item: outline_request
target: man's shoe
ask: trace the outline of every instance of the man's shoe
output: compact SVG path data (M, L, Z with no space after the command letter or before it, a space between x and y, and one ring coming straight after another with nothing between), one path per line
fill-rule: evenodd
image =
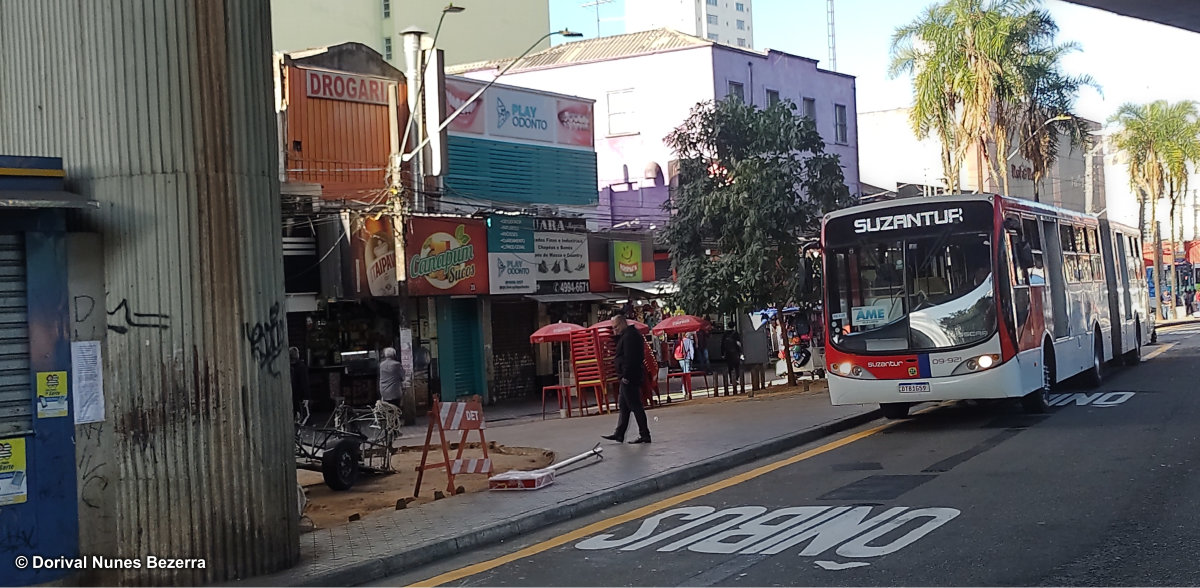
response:
M623 438L619 437L615 434L610 435L602 435L601 437L604 439L614 441L619 443L623 442Z
M651 439L648 437L640 437L628 443L630 444L647 444L651 443Z

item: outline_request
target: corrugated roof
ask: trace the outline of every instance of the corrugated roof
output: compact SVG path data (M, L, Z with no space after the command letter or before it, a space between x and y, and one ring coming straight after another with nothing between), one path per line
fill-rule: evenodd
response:
M711 41L666 28L661 28L640 32L583 40L561 44L525 57L513 67L513 71L599 61L694 47L714 45ZM446 68L447 73L454 74L503 68L512 62L512 58L501 59L463 64Z

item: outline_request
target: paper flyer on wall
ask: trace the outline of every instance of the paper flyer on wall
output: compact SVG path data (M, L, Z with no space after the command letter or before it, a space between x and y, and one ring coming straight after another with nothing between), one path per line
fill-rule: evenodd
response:
M49 418L64 417L68 415L68 384L66 371L56 371L54 372L40 372L36 373L37 389L37 418Z
M11 438L9 439L0 439L0 505L18 504L26 502L27 496L27 465L25 445L25 438Z
M72 343L72 387L74 391L74 424L81 424L104 421L105 416L101 355L101 346L99 341L78 341Z

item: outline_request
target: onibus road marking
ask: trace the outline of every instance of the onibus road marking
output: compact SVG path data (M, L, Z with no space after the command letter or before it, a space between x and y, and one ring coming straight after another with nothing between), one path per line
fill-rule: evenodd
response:
M496 558L454 570L414 584L409 587L437 586L482 573L506 564L536 555L552 549L596 535L614 526L641 519L692 500L723 490L850 444L888 429L905 421L894 421L847 436L781 460L718 481L703 487L688 491L607 519L602 520L568 532L553 538ZM914 413L919 414L937 409L942 405L936 405Z
M958 516L962 512L952 508L932 508L910 509L906 507L877 508L870 506L812 506L790 507L771 510L763 506L740 506L718 510L711 506L690 506L673 509L645 518L638 529L628 536L616 538L611 534L596 535L576 544L575 549L636 551L649 548L668 553L685 549L696 553L751 555L777 555L805 546L797 553L801 556L818 557L831 551L844 558L858 559L875 558L894 553L910 545ZM828 571L870 565L866 562L815 561L816 565ZM659 526L668 522L685 522L656 533ZM883 544L878 543L885 536L890 538Z
M1135 396L1135 392L1123 391L1116 391L1112 392L1100 392L1092 394L1082 393L1050 394L1047 404L1051 406L1066 406L1071 405L1080 406L1111 407L1120 405Z

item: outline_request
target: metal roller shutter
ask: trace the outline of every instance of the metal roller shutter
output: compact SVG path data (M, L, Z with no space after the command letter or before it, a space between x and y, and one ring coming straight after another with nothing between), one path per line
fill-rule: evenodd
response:
M26 277L23 237L16 234L0 234L0 438L32 431L32 406L29 371L30 361L29 334L27 320Z

